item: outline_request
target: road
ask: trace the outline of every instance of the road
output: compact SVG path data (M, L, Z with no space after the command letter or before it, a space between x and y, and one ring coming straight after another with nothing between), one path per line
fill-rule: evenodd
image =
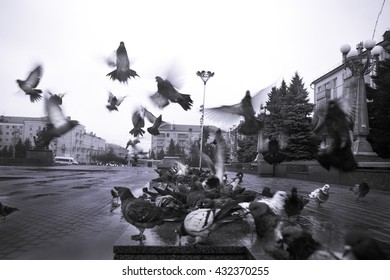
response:
M107 167L97 166L39 167L10 167L0 166L0 200L4 205L20 207L20 211L15 212L7 217L5 221L0 221L0 259L33 260L50 260L55 259L68 260L106 260L113 259L113 246L120 240L130 240L130 235L135 233L135 228L121 219L120 210L110 212L111 202L110 190L115 186L124 186L138 192L147 182L158 176L152 168L144 167ZM302 222L310 229L315 238L333 250L341 250L343 242L343 236L348 228L364 228L369 230L375 238L390 244L390 192L371 190L365 199L357 201L348 186L331 185L330 199L321 208L317 208L314 202L310 202L302 212ZM260 191L267 185L274 190L290 191L291 187L296 186L301 194L307 194L316 188L322 187L322 183L280 178L262 178L255 175L245 174L242 186L249 189ZM176 245L176 236L161 234L167 226L145 231L148 243ZM244 235L241 241L255 244L253 233ZM235 242L239 243L240 238L232 232L230 238L236 238ZM215 242L223 244L226 240L214 237ZM228 172L229 178L234 174Z

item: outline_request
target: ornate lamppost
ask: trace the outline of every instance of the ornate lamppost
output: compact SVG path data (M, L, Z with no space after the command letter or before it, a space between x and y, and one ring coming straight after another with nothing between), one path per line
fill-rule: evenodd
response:
M214 76L214 72L201 70L203 71L197 71L196 73L202 80L204 84L203 100L203 104L201 108L201 113L202 115L200 120L201 128L200 146L199 165L199 169L201 169L202 157L201 157L203 149L203 137L204 117L204 110L205 100L206 84L209 79Z
M377 154L373 152L371 145L366 139L369 134L369 124L364 76L372 72L376 66L379 56L382 51L381 47L376 45L375 41L371 40L368 40L357 44L356 49L351 51L350 45L346 44L342 45L340 49L343 57L343 62L346 70L348 68L356 79L355 111L353 132L354 136L354 141L352 146L352 150L355 155L375 156Z

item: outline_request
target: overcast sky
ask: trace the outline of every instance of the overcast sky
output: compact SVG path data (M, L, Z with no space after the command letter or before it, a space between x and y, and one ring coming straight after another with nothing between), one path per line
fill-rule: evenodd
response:
M254 1L168 0L123 0L91 1L71 0L58 1L46 0L0 0L0 58L2 69L0 77L0 115L39 117L44 116L43 102L31 103L26 95L17 89L16 79L25 79L36 63L41 63L45 69L38 88L56 93L67 93L62 104L65 114L78 121L91 131L110 142L123 145L131 138L129 132L132 127L131 116L136 105L143 104L156 115L162 114L165 121L180 124L199 124L200 115L199 110L203 96L203 81L195 74L198 70L215 71L215 76L208 81L206 88L206 107L235 104L241 100L247 89L254 93L282 76L288 84L296 70L301 76L313 102L313 91L310 87L311 82L341 63L340 46L345 43L355 46L358 42L373 38L377 42L382 41L384 32L390 28L390 1L376 0L304 0ZM194 102L192 110L186 112L177 104L172 104L161 111L149 103L148 96L156 91L155 75L164 77L174 72L180 82L180 92L190 94ZM130 59L131 67L141 76L124 84L109 79L106 74L114 70L103 62L119 45L120 40L124 42ZM105 107L109 90L119 96L128 95L117 112L108 112ZM150 136L142 140L149 149ZM378 19L383 4L383 10Z

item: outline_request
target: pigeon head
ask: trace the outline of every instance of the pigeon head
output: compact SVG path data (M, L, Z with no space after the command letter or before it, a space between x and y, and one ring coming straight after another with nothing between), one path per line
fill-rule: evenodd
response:
M291 190L291 192L293 195L297 195L297 188L295 187L294 186Z
M325 192L323 193L328 194L330 189L330 186L327 184L326 184L321 188L322 192Z
M274 194L273 199L277 201L281 201L281 202L287 199L288 197L287 193L284 191L278 191Z
M156 78L155 76L156 82L163 82L163 80L160 76L156 76Z
M122 40L120 43L120 46L124 47L124 42Z

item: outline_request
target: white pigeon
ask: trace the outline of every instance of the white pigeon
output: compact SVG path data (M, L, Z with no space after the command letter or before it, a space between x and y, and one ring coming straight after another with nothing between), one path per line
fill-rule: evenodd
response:
M316 189L309 194L309 196L310 198L315 200L317 204L317 207L320 207L320 205L326 202L329 198L330 185L326 184L321 188Z

